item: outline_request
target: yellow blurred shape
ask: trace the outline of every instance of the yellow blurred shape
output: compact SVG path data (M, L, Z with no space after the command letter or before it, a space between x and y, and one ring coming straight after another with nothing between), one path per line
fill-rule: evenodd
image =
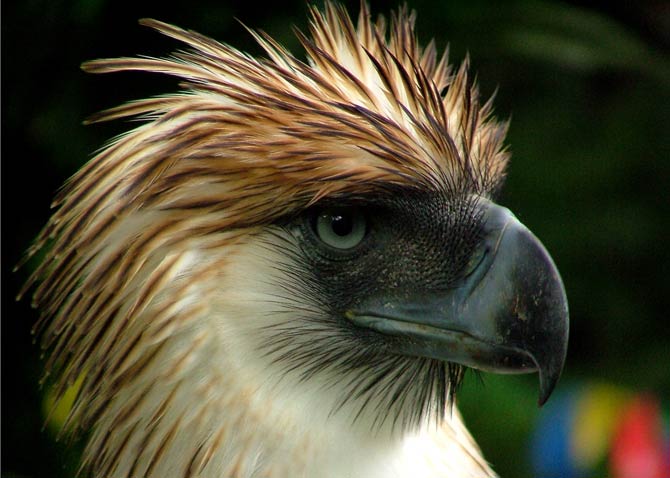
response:
M613 432L624 404L629 400L631 395L628 391L610 384L594 384L586 387L577 401L574 419L574 426L571 444L574 461L579 469L588 469L598 464L604 458L609 447Z
M52 433L57 434L62 428L71 410L75 400L82 385L85 374L81 374L73 384L67 388L61 397L57 396L55 387L49 387L44 396L42 402L42 411L46 421L46 426Z

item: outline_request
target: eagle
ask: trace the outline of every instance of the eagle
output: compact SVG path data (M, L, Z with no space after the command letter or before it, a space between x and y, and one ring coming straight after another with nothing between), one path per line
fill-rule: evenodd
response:
M455 395L467 369L504 373L539 373L540 405L548 398L561 373L567 350L568 306L559 272L543 245L508 209L496 204L510 155L504 143L508 123L493 118L491 99L482 101L466 60L454 67L432 42L421 48L415 34L415 13L406 7L373 20L365 2L355 22L342 6L327 0L322 8L310 7L309 33L295 32L307 55L302 61L263 31L249 31L265 52L259 59L197 33L148 18L139 22L186 45L169 56L102 59L82 64L89 73L141 71L179 78L179 91L127 103L92 116L88 123L131 117L141 123L108 143L63 186L53 203L54 213L26 255L40 262L23 289L42 314L35 328L46 354L45 369L59 395L81 384L63 430L87 437L80 467L87 476L111 478L164 477L268 478L495 477L456 409Z

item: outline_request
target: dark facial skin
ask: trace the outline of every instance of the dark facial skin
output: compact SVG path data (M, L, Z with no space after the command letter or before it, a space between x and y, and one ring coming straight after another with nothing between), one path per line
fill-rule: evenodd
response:
M342 402L363 397L361 410L370 403L376 403L381 417L389 407L398 405L393 419L414 424L431 409L443 414L445 399L452 396L463 376L463 366L500 373L540 372L540 405L546 401L560 375L567 348L568 305L558 271L541 243L507 210L477 195L408 194L318 205L282 225L295 240L288 249L293 260L283 272L294 281L285 288L296 301L296 318L275 329L265 343L269 355L287 370L299 370L304 380L325 369L333 369L349 389ZM409 409L409 420L402 416Z
M341 207L327 205L310 211L302 218L300 226L304 241L304 251L308 267L330 296L328 300L334 314L341 314L360 305L362 300L371 296L382 297L410 296L449 289L459 283L472 267L471 261L476 261L481 237L481 215L474 197L449 198L442 196L422 196L418 195ZM347 250L339 250L329 246L319 239L314 226L314 217L322 211L331 211L363 215L367 225L366 235L359 245Z

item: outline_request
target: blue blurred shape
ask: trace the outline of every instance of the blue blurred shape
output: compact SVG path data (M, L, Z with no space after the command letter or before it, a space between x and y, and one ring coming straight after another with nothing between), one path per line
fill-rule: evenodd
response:
M563 390L549 401L543 410L531 438L531 462L536 478L577 478L578 470L572 455L571 444L571 432L573 425L577 400L577 394L575 389L568 388Z

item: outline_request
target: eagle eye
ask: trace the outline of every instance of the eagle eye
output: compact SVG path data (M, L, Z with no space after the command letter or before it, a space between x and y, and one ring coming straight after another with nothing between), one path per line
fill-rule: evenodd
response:
M340 250L348 250L353 248L361 243L365 237L367 230L367 221L365 216L362 212L355 208L330 208L319 211L314 218L313 228L319 240L328 246Z

